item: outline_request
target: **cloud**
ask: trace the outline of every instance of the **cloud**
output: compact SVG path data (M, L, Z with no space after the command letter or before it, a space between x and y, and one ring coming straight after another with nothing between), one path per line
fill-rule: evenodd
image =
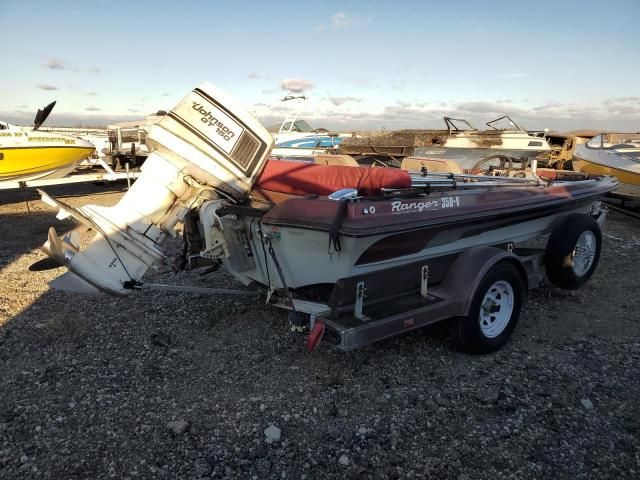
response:
M310 81L304 79L296 78L288 78L281 81L281 89L295 93L301 93L314 87L314 84Z
M88 71L91 73L96 74L97 74L101 73L101 69L98 67L97 67L93 66L95 67L90 67Z
M640 113L640 102L635 105L631 104L610 104L605 106L605 110L609 113L613 114L626 115L632 115Z
M94 112L98 111L102 111L102 109L94 106L90 106L85 108L85 111Z
M256 72L252 72L248 74L248 79L253 80L263 80L271 78L269 74L260 73Z
M362 98L358 97L348 96L331 96L333 97L328 97L329 101L335 105L338 106L348 102L354 102L358 103L362 101Z
M54 58L49 58L44 61L43 67L46 68L54 70L63 70L66 68L66 64L64 61Z
M502 106L495 103L482 101L463 102L456 105L455 106L456 109L462 112L473 113L500 113L504 112L505 107Z
M55 91L59 90L58 88L52 85L46 84L38 84L37 87L39 89L47 91Z
M323 127L342 132L349 132L355 130L378 130L384 127L388 130L411 128L416 129L443 129L443 116L466 119L473 125L483 128L486 121L508 114L523 128L540 130L544 128L548 128L559 131L569 131L588 128L598 130L635 130L640 122L640 104L619 103L608 105L587 105L551 101L536 104L532 102L528 105L519 100L507 104L506 99L493 102L479 99L460 102L450 102L414 100L410 101L401 98L381 108L369 107L364 95L360 102L353 103L349 109L343 109L340 100L333 102L334 97L328 97L324 103L310 107L299 114L313 126ZM282 121L281 111L270 108L261 119L267 125Z
M339 29L362 26L371 23L372 19L369 17L365 17L356 14L352 15L341 12L337 12L330 16L329 26L334 29ZM320 24L314 27L314 31L319 32L325 31L328 27L326 24Z
M83 127L90 127L103 128L110 124L125 121L138 120L140 116L131 114L106 114L98 112L80 112L72 113L59 111L46 121L48 126ZM33 126L33 120L34 110L27 109L19 111L0 111L0 118L12 124L29 126Z
M136 109L129 108L128 111L134 113L140 112L138 111L140 110Z
M552 102L541 106L533 107L531 110L535 112L545 112L555 110L564 107L564 104L557 102Z
M623 103L640 103L640 97L636 96L628 96L624 97L612 98L607 99L602 102L605 105L609 105Z
M96 96L99 95L95 92L88 92L88 95L92 96Z
M169 93L163 93L162 96L167 97L171 96L171 94Z
M511 99L501 99L496 101L497 104L509 104L513 103L513 100Z
M363 17L359 15L349 15L343 12L337 12L331 16L330 20L332 28L344 28L353 27L361 25L371 23L371 18L367 17Z

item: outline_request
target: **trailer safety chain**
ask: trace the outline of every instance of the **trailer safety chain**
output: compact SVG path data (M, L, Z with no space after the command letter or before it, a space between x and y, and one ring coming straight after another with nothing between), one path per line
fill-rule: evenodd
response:
M296 310L294 304L292 295L287 285L283 272L279 263L272 245L271 239L268 235L264 235L264 240L268 247L268 251L273 261L276 268L282 284L285 290L287 298L290 304L291 309L295 314Z

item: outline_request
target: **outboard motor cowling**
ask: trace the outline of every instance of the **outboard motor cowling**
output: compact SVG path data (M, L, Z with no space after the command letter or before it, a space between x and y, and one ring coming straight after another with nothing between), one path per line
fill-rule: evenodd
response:
M162 243L167 236L175 234L175 227L189 211L214 198L241 200L247 197L273 146L273 139L254 117L226 94L209 83L203 83L178 103L159 124L154 126L147 137L147 144L151 152L142 169L140 178L114 207L87 206L73 208L41 192L43 201L60 209L59 218L72 217L98 232L84 251L77 243L77 236L69 235L59 239L54 229L50 229L49 238L43 247L45 252L70 270L50 283L54 288L81 292L125 294L130 286L138 282L151 265L163 258Z

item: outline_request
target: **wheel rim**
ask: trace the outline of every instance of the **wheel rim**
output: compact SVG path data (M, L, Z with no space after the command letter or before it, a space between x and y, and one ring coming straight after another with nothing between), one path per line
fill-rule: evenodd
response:
M495 338L502 333L510 321L514 306L514 295L512 286L507 281L498 281L491 286L487 291L481 304L479 317L480 327L483 335L489 338Z
M590 230L585 230L579 237L573 252L572 259L573 259L572 266L575 275L580 277L586 274L592 266L595 258L597 241L594 233Z

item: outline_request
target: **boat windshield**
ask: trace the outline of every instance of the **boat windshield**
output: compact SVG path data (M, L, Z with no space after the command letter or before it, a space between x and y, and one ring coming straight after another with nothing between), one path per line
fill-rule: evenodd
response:
M592 138L586 145L591 148L616 149L640 149L640 133L606 133L604 134L600 134Z
M306 133L310 133L315 130L304 120L297 120L293 122L287 122L282 125L281 131L288 131Z
M453 132L460 132L467 131L476 130L467 120L463 119L458 119L450 117L444 117L445 124L450 134Z
M485 124L492 129L496 130L509 131L525 131L508 115L504 115L500 117L490 121Z

